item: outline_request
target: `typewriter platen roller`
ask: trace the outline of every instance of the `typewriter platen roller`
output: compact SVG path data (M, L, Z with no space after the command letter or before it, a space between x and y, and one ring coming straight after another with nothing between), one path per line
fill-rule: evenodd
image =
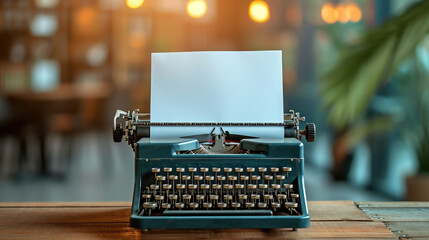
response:
M130 220L132 227L143 229L162 228L184 228L188 229L207 228L300 228L309 226L310 217L308 211L304 185L304 161L302 137L308 142L315 141L315 124L307 123L304 130L299 130L299 123L306 119L292 111L286 115L283 123L152 123L148 120L149 114L142 114L137 111L127 112L118 110L114 118L113 138L116 143L124 139L135 150L135 182L132 209ZM178 139L156 140L150 138L150 126L210 126L221 129L221 134L210 133L183 137ZM223 126L283 126L285 130L285 138L276 140L234 134L222 130Z

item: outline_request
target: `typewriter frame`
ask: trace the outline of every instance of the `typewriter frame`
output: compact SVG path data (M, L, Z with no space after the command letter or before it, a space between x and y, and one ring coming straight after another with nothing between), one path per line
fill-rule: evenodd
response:
M243 139L240 144L240 148L261 152L257 154L177 154L177 152L195 149L199 147L198 141L194 139L183 139L155 140L148 138L142 138L135 145L135 179L133 199L130 220L131 227L143 229L197 229L220 228L302 228L309 227L310 223L310 218L307 205L304 182L304 164L303 143L295 138L286 138L278 140L262 139ZM246 166L260 166L266 164L270 165L265 161L289 161L294 165L300 198L299 197L300 215L294 215L252 216L138 216L141 203L142 183L145 175L151 175L151 167L158 167L162 168L167 161L172 166L183 166L188 163L198 162L198 165L207 160L206 167L230 165L232 161L242 160L246 159Z

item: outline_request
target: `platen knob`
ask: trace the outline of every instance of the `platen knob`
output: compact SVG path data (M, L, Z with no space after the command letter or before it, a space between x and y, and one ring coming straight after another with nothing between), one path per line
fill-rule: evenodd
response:
M113 138L114 142L121 142L122 138L122 129L117 127L118 128L114 128L113 131Z
M306 141L309 142L313 142L315 141L316 133L316 127L314 123L307 123L305 126L305 133Z

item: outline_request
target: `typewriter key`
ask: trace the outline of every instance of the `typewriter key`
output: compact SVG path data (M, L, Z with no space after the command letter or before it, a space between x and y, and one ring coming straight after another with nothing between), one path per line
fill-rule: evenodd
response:
M159 201L163 201L164 200L164 196L162 195L155 195L155 200Z
M188 170L190 172L196 172L197 170L197 168L193 167L189 167Z
M211 181L214 180L214 176L208 175L206 176L205 177L206 182L207 181Z
M282 168L283 172L287 173L286 174L286 178L288 178L288 173L292 171L292 168L290 167L284 167Z
M205 195L198 194L197 196L196 194L196 199L199 200L204 200L205 196Z
M274 213L276 210L276 209L281 207L281 204L278 202L272 202L271 204L271 208L272 206Z
M172 188L172 185L170 184L163 184L163 188L164 190L168 190Z
M176 167L176 172L184 172L185 170L185 168L178 167L177 169Z
M190 208L192 208L194 210L199 207L199 204L195 202L193 202L189 204Z
M244 187L244 185L242 184L235 184L235 188L238 189L243 189Z
M291 193L291 197L294 203L295 202L297 201L295 200L299 198L299 194L295 193Z
M159 189L159 185L152 184L151 186L150 184L150 189L153 190L158 190Z
M279 172L279 168L275 167L271 167L270 170L272 172Z
M221 208L222 211L224 207L225 209L227 206L227 204L223 202L218 202L217 206L220 208Z
M240 173L238 172L243 172L243 168L237 168L239 167L235 168L235 172Z
M201 170L199 171L204 173L209 171L209 168L203 167L202 167L199 169Z
M287 196L286 194L285 194L278 194L277 197L280 203L284 202L285 200L286 202Z
M212 203L208 202L204 202L203 205L203 207L208 209L211 208L212 208Z
M188 194L184 194L183 197L184 200L191 200L192 196L193 195Z
M197 175L195 175L194 178L196 181L200 181L203 180L203 176Z
M255 201L260 199L260 195L258 194L251 194L251 198L253 203L255 203Z
M233 202L232 201L231 206L236 209L239 208L240 208L241 204L237 202Z
M241 177L240 175L240 180L244 181L248 181L249 180L249 176L243 175Z
M276 175L275 179L276 177L276 183L281 184L282 180L286 179L285 178L285 176L283 175Z
M267 170L267 168L265 167L259 167L258 170L260 172L266 172Z
M155 173L159 173L160 172L160 168L152 168L152 172Z
M175 207L179 209L180 210L184 208L185 206L185 204L183 203L177 202L179 203L175 203Z
M167 209L171 208L171 204L167 203L162 203L162 207L163 209Z
M213 167L212 170L212 172L220 172L221 170L221 168L215 167Z
M191 177L188 175L183 175L182 178L182 180L187 181L191 180Z
M228 194L227 194L223 196L224 199L227 203L233 199L233 196Z
M168 198L171 200L177 200L178 198L179 197L175 194L171 194L167 196L169 197Z
M298 203L290 202L285 202L284 206L288 208L294 208L298 207Z
M166 177L162 175L158 175L157 177L156 175L156 180L159 181L165 181L166 179Z
M267 208L267 204L264 202L260 202L259 204L258 202L258 207L261 208Z
M224 172L232 172L232 168L226 167L224 168Z
M148 214L150 217L151 213L151 210L156 208L157 207L157 203L153 202L144 202L143 205L143 209L144 207L147 211L148 209Z
M210 185L208 184L201 184L201 189L208 190L210 189Z
M245 206L246 204L246 206L249 210L255 206L255 204L251 202L246 202Z
M293 184L283 184L284 187L287 191L287 195L290 196L290 192L292 188L293 190Z
M246 170L248 172L254 172L255 170L255 168L251 167L247 167Z
M216 176L216 178L219 184L220 183L222 182L220 181L224 181L226 179L225 176L221 175L217 175L219 176Z
M233 186L230 184L225 184L223 185L224 189L228 190L233 189Z
M151 195L149 194L142 194L142 198L145 199L149 200L151 197Z

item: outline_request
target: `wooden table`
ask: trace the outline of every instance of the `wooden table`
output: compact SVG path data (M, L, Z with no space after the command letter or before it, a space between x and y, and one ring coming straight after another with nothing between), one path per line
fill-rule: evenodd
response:
M247 229L188 230L151 230L145 232L129 227L130 202L71 203L0 203L0 239L152 239L170 239L174 238L185 239L195 238L214 239L263 239L268 238L281 239L318 238L333 239L396 239L397 237L414 239L429 239L429 202L360 202L356 203L351 201L318 201L309 203L311 218L311 227L294 231L287 229L273 229L269 230Z

